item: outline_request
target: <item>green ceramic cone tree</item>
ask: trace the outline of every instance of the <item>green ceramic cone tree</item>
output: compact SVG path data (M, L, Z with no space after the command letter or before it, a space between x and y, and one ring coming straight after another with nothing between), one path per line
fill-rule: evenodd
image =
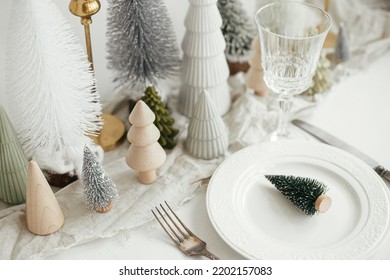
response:
M27 173L28 163L27 159L22 149L13 127L4 109L0 105L0 200L1 200L9 204L19 204L25 202L26 192Z

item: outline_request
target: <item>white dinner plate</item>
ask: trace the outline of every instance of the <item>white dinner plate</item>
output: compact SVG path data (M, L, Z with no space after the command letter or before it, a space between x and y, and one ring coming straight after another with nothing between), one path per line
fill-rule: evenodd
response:
M207 192L207 210L212 223L218 234L237 252L249 259L363 259L368 258L387 236L390 216L389 191L386 185L373 169L356 157L335 147L315 142L287 141L259 143L245 148L228 157L217 169L210 180ZM329 188L327 193L332 199L332 205L327 212L310 216L304 214L281 194L263 175L268 174L279 174L310 177L322 182Z

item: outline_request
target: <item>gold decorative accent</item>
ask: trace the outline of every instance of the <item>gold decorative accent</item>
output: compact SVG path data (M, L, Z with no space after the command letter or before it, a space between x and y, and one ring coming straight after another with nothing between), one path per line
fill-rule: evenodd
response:
M104 125L100 132L99 137L91 137L95 142L95 143L99 145L103 148L105 152L112 150L120 144L124 138L125 133L126 131L124 123L117 117L113 115L109 114L103 113L102 117L104 121Z
M86 47L91 69L94 70L93 62L92 49L90 30L90 25L92 22L92 15L96 14L100 9L101 5L98 0L71 0L69 7L70 12L76 16L81 17L81 24L84 26L85 34ZM98 137L93 137L94 141L104 149L104 151L108 151L114 149L125 134L125 126L123 122L118 118L112 115L108 114L103 114L102 117L104 124L102 129L100 132Z
M81 23L84 27L88 58L91 64L91 67L93 71L93 64L92 49L90 31L90 25L92 22L91 16L97 13L100 9L100 2L97 0L71 0L69 7L70 12L76 16L81 17Z
M326 38L324 44L323 48L334 48L335 44L336 38L337 37L335 33L334 33L330 30L328 33ZM329 0L324 0L324 9L327 13L331 13L329 11L329 7L330 5Z

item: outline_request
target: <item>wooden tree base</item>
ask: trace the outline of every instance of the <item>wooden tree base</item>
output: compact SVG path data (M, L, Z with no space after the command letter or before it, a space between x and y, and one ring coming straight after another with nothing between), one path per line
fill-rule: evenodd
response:
M113 206L112 207L112 202L110 201L108 205L106 207L96 210L97 213L106 213L112 210Z
M138 177L138 179L141 183L146 184L151 184L155 181L157 176L156 175L156 171L154 170L150 170L152 171L139 172Z
M242 72L246 73L250 67L248 62L241 62L243 63L237 62L233 62L227 61L228 63L230 74L230 75L234 75L240 72Z

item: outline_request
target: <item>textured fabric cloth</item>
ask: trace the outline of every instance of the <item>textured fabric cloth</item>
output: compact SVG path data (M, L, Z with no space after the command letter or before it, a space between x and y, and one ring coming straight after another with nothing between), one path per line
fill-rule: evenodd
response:
M209 177L224 158L236 150L248 145L259 141L265 133L260 124L255 124L261 117L265 111L265 107L259 99L251 94L243 93L237 98L231 110L224 118L230 132L230 143L231 149L222 157L209 160L197 159L188 154L184 146L187 131L188 119L178 114L174 116L176 123L180 128L180 132L177 146L172 150L167 152L167 159L163 166L157 171L157 180L150 185L142 185L137 178L137 172L126 165L124 156L129 145L126 141L110 155L105 158L103 165L106 171L117 186L119 193L119 198L113 202L113 209L108 213L100 214L88 209L83 200L83 189L80 179L55 193L66 220L63 227L53 234L45 236L38 236L31 233L26 226L24 204L6 208L0 211L0 259L41 259L80 244L99 238L112 237L120 231L130 230L146 223L154 219L150 210L165 200L175 208L192 198L200 184L198 180ZM174 98L171 102L175 102Z

